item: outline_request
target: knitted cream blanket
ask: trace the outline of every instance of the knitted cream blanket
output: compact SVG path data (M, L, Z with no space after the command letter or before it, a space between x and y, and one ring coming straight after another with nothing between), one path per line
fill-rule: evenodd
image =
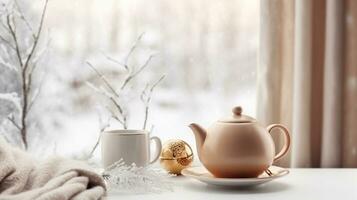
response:
M81 162L55 157L39 162L32 158L29 154L7 144L1 136L0 139L0 200L95 200L102 199L105 194L105 185L103 179L88 166Z

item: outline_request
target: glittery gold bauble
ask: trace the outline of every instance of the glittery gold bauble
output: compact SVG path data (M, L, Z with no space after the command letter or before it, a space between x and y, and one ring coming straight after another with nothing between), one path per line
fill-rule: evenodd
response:
M172 139L164 143L161 153L160 158L160 163L162 167L170 173L176 174L179 175L183 169L190 166L193 160L193 153L192 149L185 141L177 139Z

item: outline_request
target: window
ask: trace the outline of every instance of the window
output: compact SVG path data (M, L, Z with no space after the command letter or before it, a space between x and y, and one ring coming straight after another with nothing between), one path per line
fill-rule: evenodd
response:
M166 74L166 78L155 90L150 108L149 124L154 124L154 134L165 140L172 138L180 138L187 141L194 146L194 138L187 125L193 121L207 126L221 117L229 115L232 106L242 105L245 114L255 116L257 48L258 48L259 0L236 0L228 1L206 0L182 0L178 1L160 0L147 1L143 0L62 0L60 1L50 1L46 23L51 39L51 49L48 60L46 82L42 91L41 105L47 105L49 109L40 113L49 123L42 129L51 135L49 139L57 143L57 151L66 154L79 152L94 145L98 132L98 100L95 93L84 83L97 81L93 72L84 62L90 61L115 84L119 84L122 79L120 66L108 60L106 55L122 61L140 34L144 34L130 60L131 65L139 66L154 52L155 56L150 65L133 84L141 85L153 81L162 74ZM143 107L140 101L133 100L130 104L130 129L140 129L143 118ZM42 1L31 5L31 15L36 15L42 7Z

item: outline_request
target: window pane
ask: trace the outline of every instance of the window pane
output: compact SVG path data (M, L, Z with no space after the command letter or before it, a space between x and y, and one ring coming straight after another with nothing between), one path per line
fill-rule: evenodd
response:
M119 86L123 78L123 68L106 59L106 55L122 61L135 41L141 33L145 33L137 48L129 60L132 66L140 66L153 52L155 56L150 65L133 84L134 94L138 94L145 83L151 83L162 74L167 74L164 82L155 90L150 108L149 125L154 124L154 133L163 139L178 138L184 139L194 146L194 138L187 126L191 121L207 126L221 117L229 115L232 106L242 105L245 114L255 116L255 93L259 16L259 0L232 0L228 1L206 0L182 0L178 1L162 0L147 1L143 0L62 0L60 1L51 1L46 25L50 30L52 50L47 88L44 92L44 99L62 107L60 115L50 114L57 128L50 128L57 141L58 151L65 153L80 151L94 144L98 131L98 115L95 108L99 102L94 93L84 82L99 82L90 68L85 65L85 61L90 61L115 84ZM138 129L142 127L144 111L140 100L130 95L130 129ZM42 7L36 4L33 8L34 13Z

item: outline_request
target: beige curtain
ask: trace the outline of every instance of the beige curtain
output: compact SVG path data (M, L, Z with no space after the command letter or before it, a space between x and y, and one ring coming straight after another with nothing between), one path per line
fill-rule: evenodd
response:
M288 167L357 167L357 1L353 0L261 0L260 51L258 73L258 109L257 118L265 124L278 123L284 124L292 131L292 147L288 155L276 164ZM273 137L278 149L283 145L283 138L278 134L274 134Z

